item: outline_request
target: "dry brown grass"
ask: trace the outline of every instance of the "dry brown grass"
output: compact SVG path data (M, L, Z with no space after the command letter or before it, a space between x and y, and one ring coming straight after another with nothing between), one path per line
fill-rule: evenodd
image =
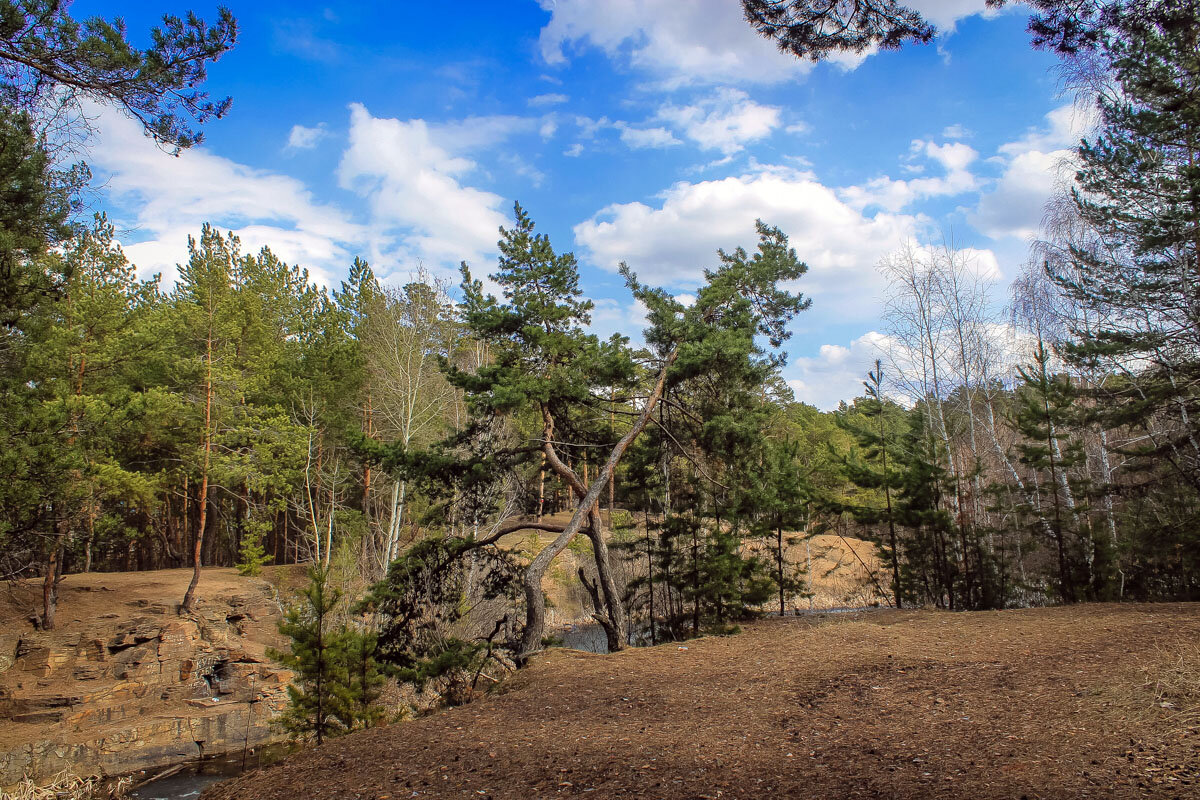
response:
M96 776L81 777L67 772L62 772L47 782L39 784L28 778L8 790L0 790L0 800L114 800L125 797L132 786L133 779L127 776L113 779Z
M1159 647L1156 662L1148 672L1148 680L1142 688L1145 700L1168 725L1177 728L1182 728L1200 724L1200 642L1183 642L1167 647Z

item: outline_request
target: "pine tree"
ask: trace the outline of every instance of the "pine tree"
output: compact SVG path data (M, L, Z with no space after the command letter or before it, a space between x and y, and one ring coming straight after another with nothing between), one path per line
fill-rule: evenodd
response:
M199 392L196 404L201 408L198 450L194 458L199 464L197 505L199 512L192 548L193 575L181 604L181 612L192 612L196 589L200 578L205 538L209 525L209 498L217 424L223 405L222 386L228 387L233 382L221 380L221 369L229 363L234 330L231 314L234 296L233 277L240 254L240 241L231 234L224 236L206 223L199 239L189 238L189 261L180 267L180 279L174 298L181 313L183 344L190 349L192 358L187 376Z
M897 522L913 534L903 549L905 561L901 563L901 581L909 595L925 598L940 607L961 608L968 593L963 584L963 576L953 552L955 528L954 518L947 507L946 495L953 492L952 478L945 467L941 452L941 442L936 439L931 425L933 412L927 403L919 403L908 414L907 426L898 444L900 478L895 509Z
M799 463L799 448L796 443L785 440L768 442L764 448L763 463L746 500L756 535L767 541L773 551L774 577L777 591L780 617L786 614L785 601L787 596L803 591L804 585L800 578L803 570L787 563L786 548L799 540L787 533L805 527L811 512L811 491L801 471Z
M1080 509L1067 497L1073 497L1068 471L1083 459L1078 443L1070 434L1075 394L1065 376L1052 373L1050 352L1039 339L1030 365L1017 368L1023 385L1018 393L1018 403L1014 415L1014 425L1025 438L1017 446L1021 462L1045 476L1038 482L1043 494L1050 494L1043 504L1049 506L1046 516L1049 521L1058 564L1059 596L1065 602L1074 602L1079 599L1075 568L1076 556L1074 542L1080 531Z
M371 727L383 719L384 713L380 701L387 677L380 671L376 656L378 649L378 637L373 631L348 628L343 633L343 652L346 682L343 705L338 712L338 718L347 731Z
M1054 280L1086 311L1086 326L1075 329L1076 341L1062 350L1065 357L1086 370L1119 375L1122 379L1103 382L1101 422L1109 428L1128 425L1146 432L1143 442L1130 454L1172 470L1196 490L1200 490L1200 395L1194 389L1200 370L1200 309L1194 300L1200 284L1200 76L1200 1L1164 0L1146 8L1135 6L1117 13L1104 49L1118 92L1099 98L1101 121L1097 135L1079 146L1074 207L1092 235L1072 245L1062 262L1047 265Z
M260 523L243 532L238 554L238 561L234 564L239 574L248 577L258 577L262 572L263 566L271 562L272 556L266 554L263 542L265 531Z
M894 427L901 410L895 403L885 398L883 392L883 371L881 361L877 359L874 370L868 373L868 380L863 382L866 396L856 401L854 407L855 415L865 417L864 423L856 423L847 412L839 412L835 418L840 426L855 438L862 453L850 452L842 463L848 479L871 496L882 493L882 503L836 503L837 507L846 508L861 524L885 523L887 533L886 546L881 546L891 565L892 577L892 593L896 607L903 608L904 597L901 576L902 553L897 528L897 513L894 495L901 485L902 477Z
M464 391L476 417L510 415L524 408L534 408L541 427L537 450L557 476L580 500L589 491L582 478L561 451L560 441L571 444L571 419L597 395L629 387L635 368L624 337L616 336L606 342L585 331L593 304L582 297L574 254L555 252L547 236L535 233L535 225L523 208L515 206L515 226L501 231L499 270L492 277L503 290L504 302L483 294L482 285L463 268L463 319L472 335L488 345L491 362L470 373L451 368L448 378ZM599 509L580 505L575 509L581 516L577 529L585 529L592 543L605 609L596 615L606 632L610 651L620 650L624 644L624 609L612 570ZM536 610L541 602L540 578L529 590L537 595L529 605Z
M344 721L355 719L347 667L347 639L344 627L338 624L337 615L341 592L330 584L328 570L314 565L309 571L309 584L301 590L300 600L289 608L278 628L289 641L289 650L272 650L269 654L294 673L294 679L288 686L289 706L279 717L278 724L293 738L314 738L318 746L327 737L339 735L351 727Z

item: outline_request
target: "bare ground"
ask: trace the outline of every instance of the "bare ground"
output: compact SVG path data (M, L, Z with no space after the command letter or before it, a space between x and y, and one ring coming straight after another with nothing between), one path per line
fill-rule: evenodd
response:
M529 798L576 796L678 798L1192 798L1200 796L1200 731L1195 714L1155 692L1157 677L1171 665L1184 664L1182 681L1195 687L1194 654L1200 651L1200 606L1194 605L1107 605L983 613L885 611L811 619L772 619L754 625L741 635L640 649L605 656L553 649L504 685L502 692L465 707L349 736L210 790L204 800L369 799L420 797Z

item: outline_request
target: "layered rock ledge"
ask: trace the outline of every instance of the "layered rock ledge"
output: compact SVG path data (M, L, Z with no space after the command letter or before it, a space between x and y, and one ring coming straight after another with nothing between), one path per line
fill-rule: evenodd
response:
M119 774L264 744L279 738L269 721L287 705L286 687L292 675L266 656L267 647L280 645L276 625L281 613L268 582L240 577L232 570L205 570L195 615L179 616L175 609L190 574L187 570L69 576L62 584L58 629L46 633L33 630L21 608L29 602L30 587L9 586L0 631L0 720L0 787L13 784L26 775L40 780L67 768L77 773Z

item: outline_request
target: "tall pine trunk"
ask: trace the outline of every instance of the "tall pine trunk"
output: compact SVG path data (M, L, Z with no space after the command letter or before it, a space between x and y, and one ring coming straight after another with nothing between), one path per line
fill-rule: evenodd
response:
M203 546L207 521L209 475L212 440L211 430L213 394L214 390L212 373L213 353L213 337L211 317L206 344L205 418L204 425L201 485L198 501L199 507L199 517L193 551L193 574L181 605L181 613L192 613L194 609L195 593L201 574Z

